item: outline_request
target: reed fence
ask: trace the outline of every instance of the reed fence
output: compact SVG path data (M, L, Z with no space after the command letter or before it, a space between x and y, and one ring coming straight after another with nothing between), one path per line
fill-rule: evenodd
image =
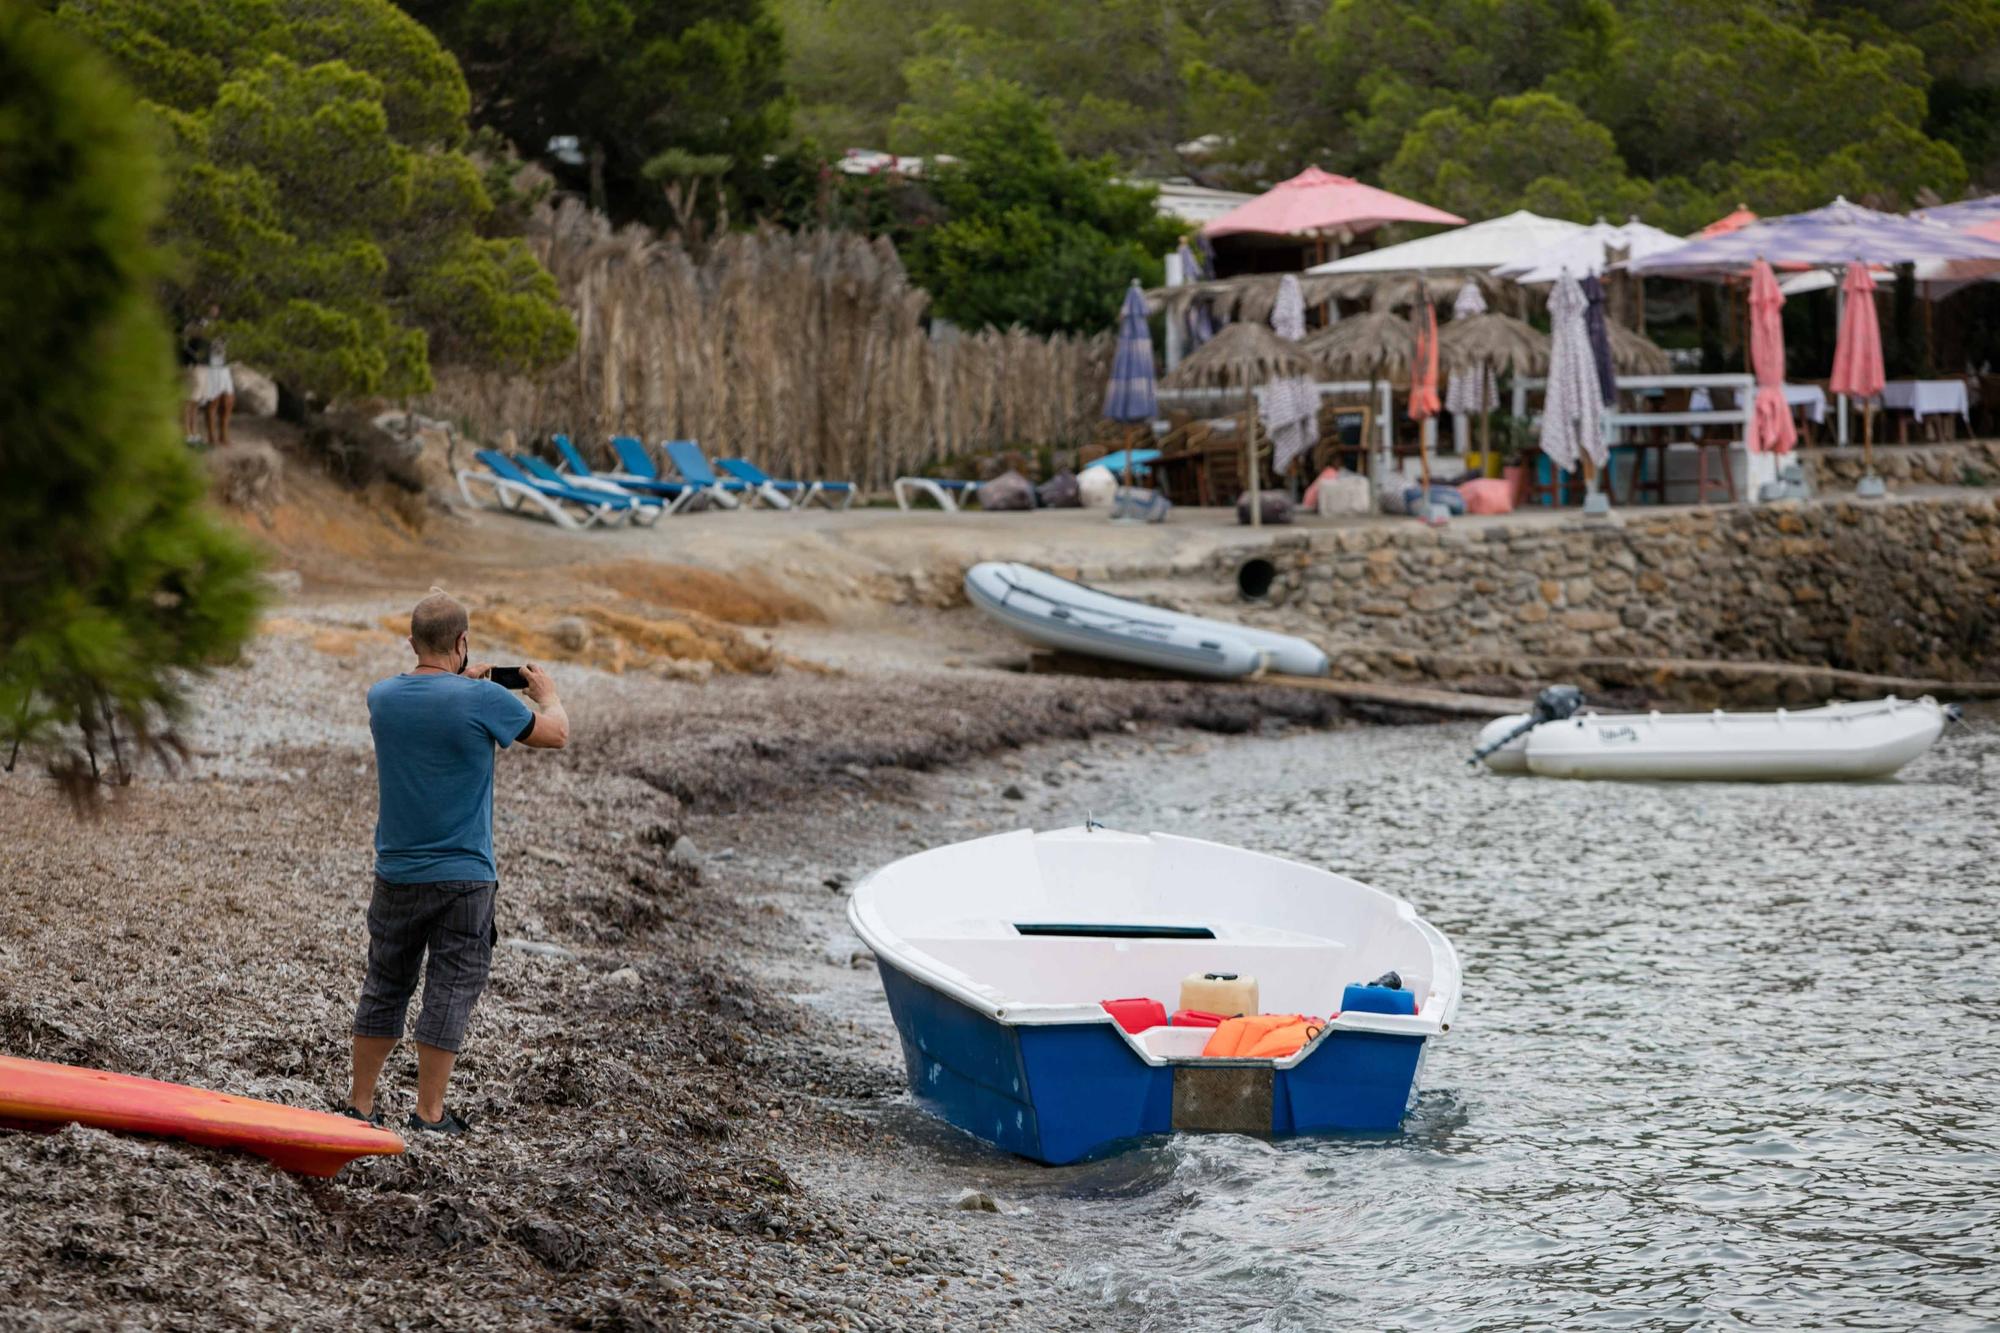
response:
M727 235L697 259L678 242L635 226L617 229L573 200L539 212L529 236L558 282L580 330L577 351L568 361L533 377L443 369L423 411L457 419L482 438L561 431L588 445L622 432L649 441L697 439L711 456L746 456L774 474L849 478L876 489L938 460L993 448L1075 444L1095 429L1112 352L1110 335L1040 337L1021 330L933 333L923 319L929 295L911 283L892 245L850 233L762 231Z

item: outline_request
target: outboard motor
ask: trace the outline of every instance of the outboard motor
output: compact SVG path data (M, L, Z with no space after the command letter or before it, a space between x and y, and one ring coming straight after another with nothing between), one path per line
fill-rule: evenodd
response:
M1573 685L1552 685L1542 689L1537 695L1527 716L1518 726L1477 749L1467 763L1475 765L1543 723L1568 719L1577 713L1584 703L1583 691Z

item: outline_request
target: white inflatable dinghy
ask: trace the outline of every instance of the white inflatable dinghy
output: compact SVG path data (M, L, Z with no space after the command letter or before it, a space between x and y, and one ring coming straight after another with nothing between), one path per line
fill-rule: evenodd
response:
M1181 614L1106 594L1023 564L988 561L974 566L966 573L965 586L969 601L1016 632L1049 647L1183 673L1222 679L1241 678L1261 669L1293 675L1324 676L1329 665L1325 652L1303 639L1230 623Z
M1600 714L1588 711L1535 723L1490 751L1486 747L1534 721L1528 713L1497 719L1481 731L1480 746L1485 763L1496 772L1588 779L1744 781L1835 781L1888 777L1926 751L1937 739L1952 712L1929 696L1912 701L1891 697L1863 703L1838 703L1799 711Z

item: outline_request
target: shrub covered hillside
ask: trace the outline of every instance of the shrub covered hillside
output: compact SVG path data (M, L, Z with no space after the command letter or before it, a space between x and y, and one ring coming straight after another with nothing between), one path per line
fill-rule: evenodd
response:
M429 388L433 361L528 369L560 360L575 337L552 279L518 237L507 236L493 197L511 176L503 152L474 156L468 127L469 93L456 61L425 28L387 0L60 0L56 19L109 55L143 98L168 159L170 188L159 232L172 260L165 285L172 315L186 319L218 303L233 353L266 369L293 394L318 397L413 393Z
M985 76L1013 81L1046 103L1064 149L1083 156L1110 152L1131 170L1193 173L1211 184L1260 189L1315 162L1474 217L1525 207L1582 220L1636 210L1677 231L1705 224L1741 201L1766 214L1821 205L1839 192L1900 208L1977 185L2000 189L2000 4L1992 0L1096 0L771 0L786 27L787 82L798 132L834 151L854 143L916 151L924 109L950 100L960 82Z

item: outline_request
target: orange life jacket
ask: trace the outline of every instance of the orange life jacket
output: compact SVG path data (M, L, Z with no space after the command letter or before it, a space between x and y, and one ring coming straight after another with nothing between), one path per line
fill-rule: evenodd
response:
M1318 1035L1323 1025L1319 1019L1295 1014L1261 1014L1228 1019L1219 1025L1203 1049L1202 1056L1262 1059L1281 1059L1296 1052Z

